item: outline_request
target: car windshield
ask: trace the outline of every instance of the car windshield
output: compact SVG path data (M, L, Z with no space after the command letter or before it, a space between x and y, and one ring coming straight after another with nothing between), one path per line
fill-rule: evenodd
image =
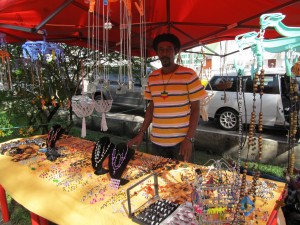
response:
M238 83L237 78L239 78L235 75L227 76L218 76L218 75L213 77L209 82L211 84L206 86L206 90L234 92L238 91L238 87L237 85ZM265 94L279 94L279 92L278 75L271 74L265 74L263 82L264 88L263 90ZM246 92L253 92L253 79L249 76L242 76L243 81L242 82L242 86L243 84L242 90ZM257 91L259 94L260 90L260 81L258 81L258 89Z

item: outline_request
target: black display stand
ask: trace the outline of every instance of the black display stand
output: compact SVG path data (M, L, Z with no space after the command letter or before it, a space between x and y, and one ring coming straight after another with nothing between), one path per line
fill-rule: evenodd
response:
M93 167L95 171L94 174L97 175L101 175L105 174L109 172L110 171L104 168L103 167L103 163L106 158L112 151L115 147L116 146L112 143L111 142L109 137L105 136L106 137L103 137L96 143L92 152L92 157L91 159L92 163L92 167Z
M47 159L51 161L55 161L58 157L61 157L61 154L57 151L56 144L57 141L61 136L64 132L65 129L63 128L58 124L54 125L54 127L53 125L48 133L46 141L47 150L45 154L46 154Z
M135 153L135 150L128 147L126 143L118 143L112 151L109 157L109 173L111 177L111 178L115 179L120 180L120 185L123 185L129 182L129 180L123 179L122 176L129 162L133 157Z

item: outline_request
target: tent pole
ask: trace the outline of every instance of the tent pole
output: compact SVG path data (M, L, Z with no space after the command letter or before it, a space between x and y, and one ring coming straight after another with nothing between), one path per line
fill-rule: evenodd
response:
M39 31L41 27L42 27L49 21L59 13L66 7L71 4L74 0L67 0L52 13L40 23L40 24L35 27L35 31Z

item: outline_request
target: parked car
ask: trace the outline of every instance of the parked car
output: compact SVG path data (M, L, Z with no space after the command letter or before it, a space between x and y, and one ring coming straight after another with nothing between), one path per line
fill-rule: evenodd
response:
M222 129L227 130L237 130L239 125L239 116L238 99L241 99L242 124L250 124L251 113L253 110L253 79L249 71L245 75L241 76L242 82L241 90L243 95L239 95L238 82L239 80L236 71L221 75L220 74L213 76L206 87L206 90L211 97L207 105L205 106L209 119L217 122ZM290 108L291 104L289 98L289 77L285 76L285 70L283 69L272 68L265 71L264 86L263 94L260 98L259 90L255 98L256 121L258 121L258 116L261 109L263 113L263 125L272 127L288 125ZM300 83L300 77L298 81L298 87Z

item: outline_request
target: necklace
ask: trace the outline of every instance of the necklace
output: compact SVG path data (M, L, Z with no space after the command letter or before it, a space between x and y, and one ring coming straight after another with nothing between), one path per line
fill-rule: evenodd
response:
M163 76L164 73L162 69L161 70L161 75L163 83L163 91L161 92L161 96L164 100L165 99L168 97L168 92L166 91L166 87L168 84L174 73L179 67L180 66L176 65L175 69L172 71L170 76L166 83L165 82Z
M121 167L123 163L126 158L128 150L128 145L126 151L123 150L121 153L117 153L116 155L117 148L116 150L116 146L113 150L112 155L112 161L113 173L114 175L116 171Z
M101 143L99 147L99 143L98 141L95 147L95 164L96 162L95 166L97 167L99 162L101 162L104 158L110 147L111 143L110 142L105 150L104 147L106 146L103 146L103 150L101 151L102 147ZM101 156L100 154L101 153Z

